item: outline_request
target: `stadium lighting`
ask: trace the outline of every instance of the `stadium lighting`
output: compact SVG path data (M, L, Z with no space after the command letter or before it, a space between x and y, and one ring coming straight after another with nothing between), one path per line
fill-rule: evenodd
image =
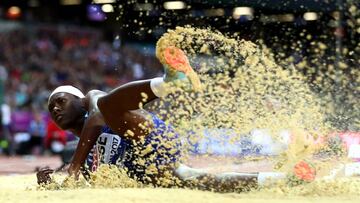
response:
M277 17L278 21L283 22L293 22L295 18L293 14L285 14L281 15L278 15Z
M305 14L304 12L303 18L307 21L313 21L318 19L318 17L317 13L313 12L306 12Z
M28 3L29 7L36 7L40 6L39 0L30 0Z
M216 9L209 9L205 10L205 15L208 16L223 16L225 13L224 9L220 8Z
M9 8L8 11L9 13L13 15L17 15L20 14L21 11L19 7L15 6L13 6Z
M115 0L93 0L93 3L98 4L109 4L114 3L117 1Z
M81 0L61 0L60 3L62 5L77 5L81 4Z
M260 21L265 23L278 22L292 22L296 19L295 18L293 14L282 14L278 15L271 15L267 16L263 15L260 17Z
M114 12L114 9L112 5L110 4L105 4L103 5L102 6L102 11L106 13L109 13Z
M167 1L169 2L164 2L164 4L163 4L165 9L170 10L176 10L185 9L186 7L186 3L182 1Z
M87 15L88 19L94 21L98 21L100 22L106 20L106 15L102 10L100 5L96 4L90 4L92 5L87 5Z
M21 9L19 7L15 6L11 6L10 9L9 7L6 14L7 18L11 19L15 19L14 20L19 18L21 15Z
M153 4L149 3L138 3L136 4L135 5L134 10L139 11L149 11L153 10L154 7Z
M252 20L253 18L253 9L250 7L236 7L235 9L234 7L233 14L233 18L236 19L240 19L241 16L246 16L248 20Z
M249 7L236 7L235 9L234 7L233 15L253 15L253 9Z

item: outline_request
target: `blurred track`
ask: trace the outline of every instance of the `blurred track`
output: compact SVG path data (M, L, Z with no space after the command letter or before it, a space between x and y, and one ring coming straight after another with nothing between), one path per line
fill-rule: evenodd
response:
M12 157L4 156L0 156L0 175L5 175L24 174L33 173L37 167L43 167L47 166L51 168L56 168L60 166L61 165L61 161L60 157L56 156L10 156Z

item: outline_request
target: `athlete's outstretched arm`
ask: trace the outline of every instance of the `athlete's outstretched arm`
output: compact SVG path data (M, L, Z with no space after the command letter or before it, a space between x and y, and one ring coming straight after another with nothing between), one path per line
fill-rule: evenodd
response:
M79 142L75 151L74 156L70 164L68 171L70 175L74 175L77 179L79 175L79 172L85 161L90 151L95 144L97 140L101 133L101 130L104 124L100 114L99 113L91 115L87 120L86 120L82 130L81 133Z

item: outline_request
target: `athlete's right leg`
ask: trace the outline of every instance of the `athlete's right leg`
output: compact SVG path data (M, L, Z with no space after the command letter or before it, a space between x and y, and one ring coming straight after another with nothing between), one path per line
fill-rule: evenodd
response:
M116 88L106 95L99 98L97 102L97 105L107 125L115 132L120 135L124 135L129 129L136 139L148 134L147 129L152 129L152 120L151 120L148 112L140 108L140 103L146 103L167 94L166 84L162 78L154 78L156 79L131 82Z
M138 140L142 138L147 135L152 128L152 121L150 115L145 110L139 109L140 102L143 102L144 96L149 100L157 99L157 96L152 92L150 84L152 80L146 80L142 81L137 81L126 84L116 88L106 95L99 98L97 102L97 105L104 119L106 124L117 134L122 136L130 140Z
M154 94L154 92L151 88L151 80L142 80L140 81L136 81L128 83L116 88L111 91L106 95L100 98L97 103L101 111L107 113L107 111L111 111L111 113L116 114L118 110L120 112L139 109L139 103L144 101L145 97L148 102L155 99L159 97Z
M127 111L132 110L139 109L139 103L145 103L153 100L160 97L164 97L172 91L166 87L170 87L164 83L172 83L178 81L185 83L184 80L187 76L191 82L193 90L198 90L200 87L200 81L195 71L191 67L187 58L185 54L182 50L175 47L170 47L164 50L165 65L164 63L165 70L165 74L164 78L156 78L149 80L136 81L128 83L114 89L109 93L105 96L101 97L98 101L98 106L105 111L107 109L111 109L111 114L117 114L113 110L119 109L119 111Z
M151 80L147 80L131 82L116 88L106 95L98 99L97 104L106 122L116 133L123 134L128 130L131 130L136 135L140 134L144 130L143 127L139 127L139 124L146 123L148 119L146 117L148 113L146 111L139 109L139 104L148 102L157 98L165 96L171 92L169 87L166 83L178 81L183 81L183 76L188 77L195 90L199 88L200 82L195 72L191 67L185 53L174 46L164 50L165 62L165 78L155 78Z

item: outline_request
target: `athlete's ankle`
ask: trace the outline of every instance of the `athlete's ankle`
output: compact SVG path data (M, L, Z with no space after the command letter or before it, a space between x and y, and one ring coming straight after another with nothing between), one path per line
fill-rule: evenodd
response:
M167 96L169 93L166 87L166 85L164 79L162 77L158 77L150 80L150 87L153 92L155 96L159 97L159 98Z

